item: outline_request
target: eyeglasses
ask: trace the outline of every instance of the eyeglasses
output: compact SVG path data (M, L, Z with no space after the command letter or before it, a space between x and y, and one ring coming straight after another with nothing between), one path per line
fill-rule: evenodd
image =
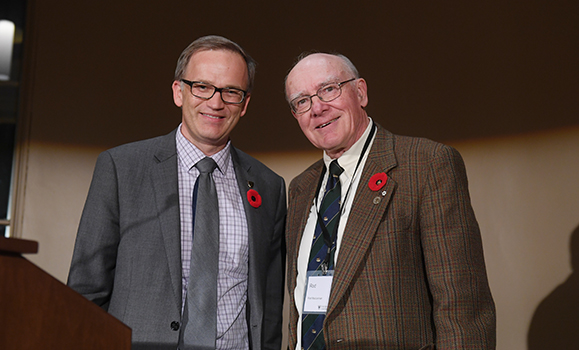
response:
M196 81L192 81L181 79L182 82L190 86L192 95L199 98L207 100L211 99L214 96L215 92L219 92L222 100L224 103L233 104L239 104L243 102L247 93L246 91L240 89L234 88L218 88L212 84Z
M341 96L342 90L342 85L357 79L358 78L354 78L338 83L333 83L322 86L321 88L317 90L316 94L309 96L301 96L294 99L290 102L290 106L293 111L297 114L301 114L306 112L310 110L312 106L312 97L317 96L322 102L330 102L336 99Z

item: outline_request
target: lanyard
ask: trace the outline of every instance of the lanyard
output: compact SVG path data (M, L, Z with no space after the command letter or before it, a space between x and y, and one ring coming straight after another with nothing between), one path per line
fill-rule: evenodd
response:
M322 274L326 275L329 266L330 254L332 247L336 240L339 223L339 220L343 212L344 207L340 204L340 214L336 220L338 220L331 235L321 217L317 203L317 196L316 198L316 207L318 224L321 228L324 241L327 247L327 251L325 259L321 264ZM364 146L360 155L347 191L343 201L341 203L345 204L349 194L360 164L364 156L376 130L376 126L373 122L372 128L365 142ZM317 187L316 193L319 194L326 170L324 165Z

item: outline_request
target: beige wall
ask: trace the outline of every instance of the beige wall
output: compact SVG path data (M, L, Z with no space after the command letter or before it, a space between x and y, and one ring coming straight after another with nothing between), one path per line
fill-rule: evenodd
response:
M571 274L570 236L579 226L579 127L540 134L456 144L464 157L469 177L472 201L481 229L490 284L497 307L498 349L526 349L526 339L532 317L540 302ZM544 324L547 320L535 320ZM570 300L560 300L562 304Z
M503 138L454 143L464 157L469 177L472 200L482 232L489 279L497 307L498 325L498 350L526 350L526 339L532 317L540 302L570 275L570 236L579 225L579 127L562 130ZM30 150L22 234L23 238L37 240L39 244L39 253L28 258L62 281L66 280L74 242L76 228L90 181L98 150L32 143ZM259 153L255 155L284 177L287 182L319 157L319 151L298 153Z

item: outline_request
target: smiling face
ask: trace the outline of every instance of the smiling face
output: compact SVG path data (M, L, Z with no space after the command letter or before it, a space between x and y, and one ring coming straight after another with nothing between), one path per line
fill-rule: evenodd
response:
M182 134L206 155L213 155L225 147L231 132L239 120L245 113L251 96L247 94L245 100L240 104L227 104L222 101L220 93L216 91L211 99L205 100L192 95L189 86L175 80L172 85L174 102L177 106L182 108ZM183 79L208 83L220 88L226 87L247 90L248 75L246 62L239 54L226 50L203 50L193 54L183 75Z
M360 78L342 85L342 95L331 102L323 102L316 96L312 98L312 106L310 110L302 114L292 112L304 134L314 146L325 151L333 159L337 158L350 148L363 134L368 124L368 119L364 108L368 102L366 81ZM338 83L353 78L353 74L340 57L327 54L312 54L298 62L288 75L286 82L286 97L289 102L297 97L314 95L323 86L330 83Z

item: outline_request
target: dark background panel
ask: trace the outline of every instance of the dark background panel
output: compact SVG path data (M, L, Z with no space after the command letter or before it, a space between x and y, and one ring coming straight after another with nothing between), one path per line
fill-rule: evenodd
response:
M84 2L67 0L33 1L34 27L32 32L34 61L32 95L29 101L33 112L32 138L40 141L108 147L169 132L180 122L180 110L173 105L170 87L177 58L182 50L197 37L209 34L223 35L241 44L258 62L257 81L248 112L232 135L236 146L251 152L308 150L312 149L291 115L283 96L283 79L297 55L307 50L337 51L350 57L368 83L370 101L367 110L374 119L393 132L445 141L509 135L579 125L579 1L466 1L372 2L350 1L237 2L229 1L114 1Z

